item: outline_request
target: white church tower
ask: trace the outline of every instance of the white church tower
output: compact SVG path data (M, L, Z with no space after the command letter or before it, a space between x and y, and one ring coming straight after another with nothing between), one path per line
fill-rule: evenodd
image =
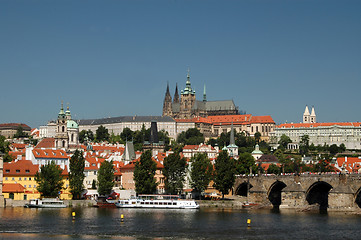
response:
M316 123L316 116L314 106L312 106L312 108L310 118L310 123Z
M303 123L310 123L310 114L308 106L306 104L306 106L303 116Z

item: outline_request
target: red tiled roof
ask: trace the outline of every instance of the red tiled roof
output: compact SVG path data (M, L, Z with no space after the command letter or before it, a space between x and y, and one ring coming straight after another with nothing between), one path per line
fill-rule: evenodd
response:
M53 158L60 159L67 159L68 157L67 153L63 150L57 149L56 150L50 149L39 149L37 148L33 150L33 155L34 153L35 158L48 158L55 159Z
M45 138L39 142L35 148L54 148L55 146L55 139L53 138Z
M35 175L38 170L38 165L34 165L30 160L18 160L20 161L5 162L3 166L3 174L4 176L13 175L28 175L32 176Z
M24 131L30 131L31 129L28 125L21 123L7 123L3 124L0 124L0 128L1 130L4 129L12 129L16 130L20 125L22 127Z
M4 183L3 186L3 190L1 190L5 193L20 193L24 192L25 189L21 184L17 183Z
M345 126L356 127L360 126L361 123L357 122L338 122L334 123L287 123L276 126L276 128L310 128L321 127L338 126Z
M19 150L20 149L25 149L27 145L27 144L13 143L12 142L11 147L15 148Z

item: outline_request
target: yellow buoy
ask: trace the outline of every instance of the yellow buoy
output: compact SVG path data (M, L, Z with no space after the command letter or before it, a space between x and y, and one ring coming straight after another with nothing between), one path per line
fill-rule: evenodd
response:
M247 224L249 228L251 224L251 219L247 219Z
M124 216L125 215L121 214L121 219L122 223L124 220Z
M72 212L72 217L75 217L76 215L76 213L74 212Z

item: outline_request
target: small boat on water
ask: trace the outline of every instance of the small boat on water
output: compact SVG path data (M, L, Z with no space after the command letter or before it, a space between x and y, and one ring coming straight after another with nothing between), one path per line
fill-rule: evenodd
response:
M42 199L33 199L28 202L30 203L25 204L24 207L31 208L65 208L66 206L63 201L60 200L56 198L46 198Z
M93 206L93 207L102 208L116 208L116 204L115 206L116 200L107 199L104 197L99 197L96 202Z
M257 206L260 204L247 202L242 204L242 208L252 208Z
M119 208L155 208L176 209L198 209L199 207L198 203L193 200L186 200L180 199L178 195L139 195L138 198L132 198L125 200L118 200L115 205Z

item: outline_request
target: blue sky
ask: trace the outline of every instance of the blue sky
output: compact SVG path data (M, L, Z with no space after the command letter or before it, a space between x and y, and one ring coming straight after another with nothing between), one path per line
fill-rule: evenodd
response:
M128 115L161 115L167 81L173 96L176 82L181 90L185 85L187 69L190 68L192 85L196 90L198 99L202 99L203 85L206 84L208 100L223 100L232 99L239 108L253 115L271 115L277 123L300 122L306 104L315 106L318 122L360 121L361 53L361 1L339 0L264 0L214 1L210 0L158 1L141 0L125 1L82 1L0 0L0 7L0 113L0 123L23 122L32 127L38 127L57 117L61 101L69 103L73 118L81 119Z

